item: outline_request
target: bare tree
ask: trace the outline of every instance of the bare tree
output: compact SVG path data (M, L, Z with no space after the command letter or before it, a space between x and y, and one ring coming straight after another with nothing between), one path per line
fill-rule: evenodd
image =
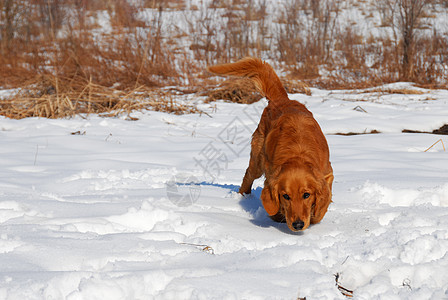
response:
M427 6L433 1L429 0L383 0L382 2L389 11L390 16L391 26L398 31L402 53L400 76L402 80L412 80L414 76L414 72L416 51L416 44L418 41L417 30L420 26Z
M28 2L24 2L16 0L0 0L0 52L5 56L5 51L9 51L13 49L12 40L19 38L23 40L28 40L30 33L30 6Z
M414 64L415 46L416 40L415 31L420 24L423 14L425 6L431 1L429 0L399 0L400 26L400 31L402 36L403 50L402 75L404 79L412 79L413 75Z

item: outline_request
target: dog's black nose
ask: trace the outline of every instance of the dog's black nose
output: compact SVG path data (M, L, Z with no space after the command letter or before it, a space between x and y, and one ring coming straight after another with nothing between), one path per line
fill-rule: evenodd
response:
M293 228L297 230L299 230L303 229L304 225L305 225L303 221L299 220L298 220L292 224Z

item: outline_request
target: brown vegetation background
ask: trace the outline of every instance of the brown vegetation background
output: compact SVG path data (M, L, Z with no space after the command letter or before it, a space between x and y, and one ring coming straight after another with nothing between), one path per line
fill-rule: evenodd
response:
M381 24L377 31L385 31L383 35L362 35L355 25L345 22L342 15L349 6L366 6L368 1L296 0L279 1L273 12L267 0L212 0L195 2L179 0L143 0L139 1L117 0L0 0L0 89L25 87L27 89L0 103L2 114L11 117L34 116L56 117L58 111L64 112L61 116L69 116L76 113L78 107L89 108L88 101L96 101L94 106L122 110L123 100L130 101L136 93L158 96L163 101L173 101L153 91L165 87L175 87L176 92L203 92L215 79L204 72L206 65L233 61L249 55L269 60L288 82L298 81L322 88L350 88L367 87L398 81L411 81L423 86L447 88L448 84L448 28L444 31L432 25L432 20L448 15L448 0L379 0L371 3L365 17L380 16ZM11 106L27 109L28 113L20 115L11 110Z

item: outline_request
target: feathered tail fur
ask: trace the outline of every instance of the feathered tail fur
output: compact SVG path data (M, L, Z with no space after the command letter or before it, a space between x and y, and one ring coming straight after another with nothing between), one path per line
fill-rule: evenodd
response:
M233 63L223 64L207 67L208 71L221 75L226 75L251 78L257 88L268 100L272 101L287 100L288 98L286 91L272 67L267 63L257 58L248 57Z

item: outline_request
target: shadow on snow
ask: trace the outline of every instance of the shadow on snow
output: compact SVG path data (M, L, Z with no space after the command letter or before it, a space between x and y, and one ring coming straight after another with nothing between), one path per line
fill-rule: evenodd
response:
M239 203L243 210L249 213L252 217L251 223L255 225L260 227L265 228L273 227L284 233L288 234L299 235L303 235L303 232L295 232L291 231L285 223L278 223L271 220L261 203L261 198L262 187L258 187L252 190L251 194L242 196L238 194L240 198ZM240 186L235 185L231 184L222 184L206 182L201 182L200 185L203 186L210 186L217 187L228 190L228 194L237 194Z

